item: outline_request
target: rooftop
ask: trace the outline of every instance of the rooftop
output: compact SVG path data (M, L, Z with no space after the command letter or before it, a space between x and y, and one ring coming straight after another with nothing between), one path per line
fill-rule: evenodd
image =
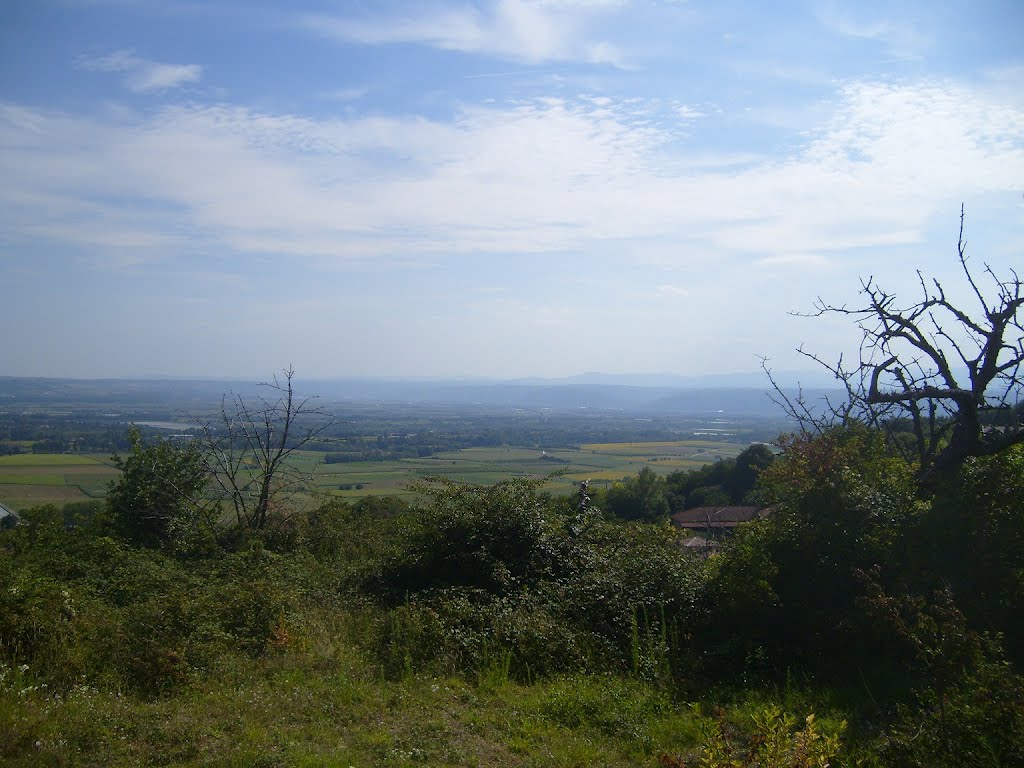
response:
M719 507L699 507L674 513L671 517L672 523L681 528L698 529L734 528L739 524L766 517L768 510L753 506L723 506Z

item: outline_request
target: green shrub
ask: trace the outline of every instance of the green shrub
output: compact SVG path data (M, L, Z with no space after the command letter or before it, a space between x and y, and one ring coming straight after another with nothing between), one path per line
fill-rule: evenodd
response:
M475 675L485 650L502 658L508 653L512 677L520 678L582 669L630 671L650 679L670 679L673 669L685 666L671 656L681 653L681 639L694 620L701 585L700 566L677 546L671 527L605 522L590 508L572 517L564 501L541 495L537 482L516 480L485 488L448 483L432 488L429 506L402 516L396 539L363 584L394 610L377 646L393 675L406 667L424 668L434 659L444 671Z
M506 677L523 680L565 671L585 669L600 658L593 647L601 641L559 620L536 596L525 594L514 597L494 597L478 591L452 588L420 595L389 611L380 625L375 645L387 675L394 677L421 670L442 674L459 674L478 677L492 671L495 663L500 663Z
M941 690L930 687L918 693L913 704L899 707L892 724L883 735L878 751L883 764L905 766L909 768L946 768L1024 765L1024 678L1014 673L1009 663L990 661Z
M704 740L698 751L699 757L689 760L680 757L666 755L661 758L661 764L670 768L772 768L828 768L839 751L841 737L846 728L846 723L842 722L832 728L823 728L812 712L799 724L797 718L781 710L778 706L770 705L751 714L750 722L739 728L729 722L724 713L704 720Z

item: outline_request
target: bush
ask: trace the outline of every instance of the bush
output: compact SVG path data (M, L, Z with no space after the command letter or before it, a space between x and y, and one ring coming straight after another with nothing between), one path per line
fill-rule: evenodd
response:
M16 665L28 664L36 676L61 690L84 681L152 695L184 684L214 667L223 656L242 652L257 656L288 643L302 605L328 611L333 603L332 580L310 556L296 553L286 557L257 547L201 560L183 561L157 550L137 548L115 539L95 535L88 530L67 531L56 508L30 509L26 525L2 534L9 556L0 558L0 662Z
M1024 445L1019 445L994 456L971 459L947 479L927 511L921 516L912 536L916 582L925 590L949 586L974 630L1002 633L1008 654L1016 663L1024 663L1024 560L1024 453Z
M715 655L731 646L744 655L728 661L733 668L742 668L752 651L763 654L764 666L783 670L794 664L841 675L851 670L851 659L873 664L874 627L859 603L866 593L861 574L874 570L887 582L901 579L908 533L924 505L917 500L914 467L888 455L882 436L861 428L837 429L820 436L797 436L788 441L786 453L761 474L761 492L774 503L770 517L738 533L711 569L708 639L725 644L709 650Z
M682 670L682 638L694 620L701 580L698 565L677 546L671 526L609 523L587 505L571 518L565 501L544 496L533 481L511 481L487 488L449 484L434 489L430 506L402 518L397 544L364 583L394 610L377 646L393 675L408 666L418 669L435 662L443 671L476 674L488 658L508 656L512 675L521 678L589 668L631 672L653 680L669 680L673 669Z
M395 600L402 600L407 594L452 587L469 587L497 595L512 593L552 572L557 562L555 527L549 518L545 500L537 493L539 482L514 480L487 487L460 484L448 481L419 489L429 497L428 505L418 511L405 533L401 548L392 557L371 587Z
M721 712L717 718L706 718L704 722L705 739L699 750L699 762L671 756L662 756L661 763L669 768L684 768L698 765L704 768L828 768L840 747L840 739L847 723L842 722L832 729L822 728L813 713L807 716L799 728L797 718L782 711L778 706L768 706L752 715L745 734L730 724Z
M139 430L133 426L129 433L133 451L126 457L114 456L113 463L123 473L109 488L107 504L113 527L117 534L139 546L156 547L170 545L176 538L191 537L199 523L199 513L196 503L201 496L209 480L203 457L196 444L190 442L182 445L161 439L151 445L144 445Z
M999 660L988 660L942 690L930 687L918 693L912 705L899 707L894 722L883 735L878 752L883 764L905 766L909 768L958 768L965 766L999 766L1024 765L1024 678L1014 673L1009 664Z

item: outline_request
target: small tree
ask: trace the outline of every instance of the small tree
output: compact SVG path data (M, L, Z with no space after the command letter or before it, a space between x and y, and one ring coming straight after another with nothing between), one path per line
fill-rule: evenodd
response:
M234 529L239 533L265 530L273 519L281 520L287 517L290 498L310 485L310 474L299 469L292 460L294 453L313 441L331 425L330 416L322 406L315 405L316 397L297 395L294 386L294 370L289 367L270 381L259 384L270 394L257 396L255 403L234 392L223 396L218 420L202 422L199 444L214 494L234 514Z
M621 484L617 484L608 490L606 496L606 503L609 509L615 516L628 520L642 520L650 522L656 522L667 518L670 512L666 494L667 486L665 479L659 476L649 467L644 466L635 478L630 478Z
M108 513L118 534L141 546L154 547L169 544L178 532L198 520L203 495L208 479L203 456L194 443L180 444L161 439L150 445L145 445L138 429L133 425L128 432L132 450L126 458L115 454L111 459L122 475L110 485L106 501Z
M1024 303L1021 277L1011 268L1008 278L1000 276L986 263L979 278L971 268L963 234L964 213L961 209L958 255L966 286L978 304L974 309L965 308L948 297L941 283L918 272L921 294L919 300L904 307L872 277L861 283L865 304L855 308L832 305L818 298L811 318L835 313L853 318L863 333L858 358L851 366L841 356L835 365L801 349L797 351L828 369L845 389L846 398L841 404L828 403L825 414L819 414L802 396L788 397L773 379L777 402L806 429L817 431L839 422L860 421L894 431L904 424L909 425L911 439L893 443L908 450L918 462L923 480L963 463L968 457L992 455L1024 440L1024 430L1016 404L1021 400L1024 357L1024 326L1020 311ZM1002 422L998 429L986 426L986 412L997 412Z

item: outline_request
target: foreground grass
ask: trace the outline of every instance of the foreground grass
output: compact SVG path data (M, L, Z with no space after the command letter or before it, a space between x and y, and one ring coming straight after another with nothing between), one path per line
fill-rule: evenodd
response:
M0 684L0 762L8 766L417 766L613 766L658 765L659 755L691 751L699 737L699 716L689 706L673 704L666 695L641 684L611 677L576 676L523 685L510 682L497 671L476 681L413 675L395 681L384 680L354 646L327 632L297 648L286 648L258 660L242 657L223 658L219 668L170 694L149 699L81 685L59 694L33 682L31 671L8 667Z

